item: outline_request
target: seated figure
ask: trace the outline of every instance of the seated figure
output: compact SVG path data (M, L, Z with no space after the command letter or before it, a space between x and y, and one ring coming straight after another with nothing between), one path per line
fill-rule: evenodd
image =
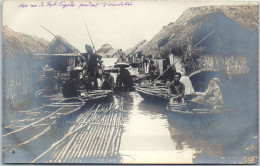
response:
M114 83L115 85L114 80L114 78L109 72L105 72L104 74L104 78L102 79L104 79L103 84L101 88L102 89L106 90L110 90L111 88L111 90L115 87Z
M191 102L194 104L206 105L206 107L211 108L219 109L223 108L224 104L221 91L219 85L220 82L218 78L212 78L209 82L206 91L201 93L202 92L196 92L196 93L198 96L197 97L192 99Z
M170 104L178 102L178 103L182 103L183 101L183 99L185 91L185 86L184 84L180 82L181 74L177 72L175 73L174 74L173 82L171 82L168 86L168 93L170 97L171 97L169 103L170 101Z

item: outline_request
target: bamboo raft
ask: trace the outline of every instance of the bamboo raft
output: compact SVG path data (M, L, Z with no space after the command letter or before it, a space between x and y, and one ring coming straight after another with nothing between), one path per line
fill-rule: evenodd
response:
M44 152L32 161L32 163L38 162L42 161L48 163L75 163L83 162L87 163L92 162L103 162L107 163L114 162L118 163L120 160L119 150L121 138L123 131L123 122L124 114L123 107L119 105L111 105L107 108L101 108L99 104L95 109L85 112L77 118L76 122L71 122L73 124L66 135L60 140L52 144L50 148ZM48 156L49 160L45 160L43 156Z
M103 91L105 90L99 90L86 93L81 97L77 97L65 98L56 95L51 97L50 98L51 103L47 104L44 104L40 107L35 108L28 110L22 111L18 111L13 120L10 120L7 124L3 126L3 134L2 136L5 141L4 142L2 151L4 152L10 150L11 147L19 147L23 145L28 144L34 141L51 130L51 127L56 124L57 120L62 116L68 115L78 111L84 107L89 103L101 101L111 98L113 93L109 90ZM8 140L9 136L15 135L17 134L25 136L19 140L22 142L17 142L14 144Z
M31 143L39 138L51 130L51 127L56 124L57 120L62 116L68 115L73 113L81 109L81 107L86 103L82 102L78 102L77 104L67 104L65 99L62 103L62 101L50 104L54 106L47 105L29 110L23 111L18 111L17 114L21 118L17 119L11 120L8 125L4 126L3 127L3 133L2 137L4 141L3 142L3 147L2 152L5 152L10 150L10 148L19 147ZM18 140L21 142L15 142L15 144L11 143L9 139L9 138L13 138L12 135L18 135L22 135L24 136ZM58 106L60 107L55 107Z

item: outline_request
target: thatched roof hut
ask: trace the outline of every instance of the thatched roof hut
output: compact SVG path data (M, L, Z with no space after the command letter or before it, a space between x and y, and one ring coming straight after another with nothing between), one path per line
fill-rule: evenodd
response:
M101 56L105 58L114 57L114 56L117 52L118 50L113 48L110 44L105 44L103 45L102 45L100 49L98 49L96 53Z
M5 25L2 28L2 49L3 47L2 53L4 57L14 57L12 58L18 57L31 55L33 53L44 53L47 46L49 42L47 40L30 35L18 32L13 31L12 29Z
M56 36L50 43L47 47L45 53L43 54L35 54L35 58L43 58L47 61L45 63L49 65L56 70L61 72L64 73L65 73L72 70L73 69L80 63L80 59L82 58L82 55L79 50L72 45L63 38L60 36Z
M140 50L146 55L152 54L156 54L164 58L171 54L175 56L182 57L182 61L187 75L197 70L204 68L221 68L225 70L228 75L236 75L248 73L250 64L253 58L251 57L257 58L258 46L258 5L244 5L240 6L220 6L198 7L191 8L185 11L177 21L166 26Z
M74 54L75 56L78 55L78 56L80 55L80 51L68 42L63 38L60 36L56 36L48 46L46 50L46 53L51 54Z
M127 56L131 54L134 54L140 51L142 48L147 42L147 40L143 40L138 43L133 47L129 49L128 49L125 51L124 52L126 55Z
M11 111L16 108L25 106L27 104L32 106L32 102L30 96L33 96L36 88L37 79L35 75L38 74L33 65L34 65L31 56L34 53L44 53L47 46L49 42L43 39L37 37L22 33L14 31L6 25L2 27L2 53L3 57L2 62L3 60L2 66L3 65L2 69L3 77L3 110L6 110L8 107L8 111Z

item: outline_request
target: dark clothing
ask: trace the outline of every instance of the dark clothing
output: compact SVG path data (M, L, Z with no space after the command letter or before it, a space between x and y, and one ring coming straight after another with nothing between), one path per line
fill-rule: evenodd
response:
M182 97L180 98L184 97L185 89L185 85L183 83L179 82L179 84L175 85L173 81L169 86L169 93L177 96Z
M116 83L116 84L120 86L124 85L124 87L128 90L130 90L132 88L133 84L133 80L131 76L129 71L123 68L124 69L120 69L120 73L117 78Z
M76 78L72 78L74 79L67 80L65 84L63 86L63 91L62 89L63 95L63 97L77 97L78 95L78 90L77 92L78 86L78 82Z
M154 64L151 64L149 68L149 70L151 81L154 81L154 77L156 68Z
M165 81L169 81L172 82L174 77L175 72L176 74L176 70L175 66L170 67L164 74L164 77Z
M89 53L88 56L88 68L87 73L88 71L88 77L90 80L90 82L94 82L94 89L97 89L98 87L97 77L98 63L98 55L93 53Z
M104 81L101 89L108 90L115 88L114 87L114 77L112 75L108 75L110 76L104 78Z
M97 67L98 60L98 56L97 55L93 53L89 53L88 56L88 69Z

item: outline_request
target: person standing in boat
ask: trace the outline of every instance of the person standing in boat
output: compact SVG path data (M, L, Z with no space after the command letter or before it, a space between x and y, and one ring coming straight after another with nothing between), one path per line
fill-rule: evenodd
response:
M168 86L168 94L170 97L170 101L168 102L173 103L179 102L177 103L179 103L183 102L183 99L185 91L185 86L181 81L180 83L181 73L177 72L173 74L174 76L173 80Z
M98 85L97 76L98 66L99 56L97 54L93 53L93 50L91 46L86 45L85 48L87 52L88 68L87 66L88 77L91 81L91 86L95 87L94 88L94 89L98 89Z

